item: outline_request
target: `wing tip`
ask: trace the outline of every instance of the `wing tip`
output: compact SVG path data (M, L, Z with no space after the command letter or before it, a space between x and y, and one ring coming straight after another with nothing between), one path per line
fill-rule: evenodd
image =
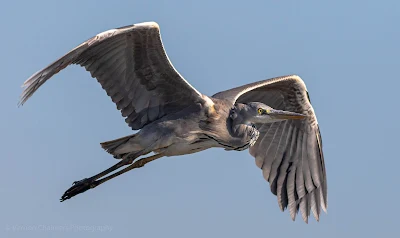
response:
M299 205L293 213L291 209L290 214L292 220L295 221L296 213L300 212L302 216L303 221L307 224L310 216L312 214L316 221L319 222L320 220L321 212L320 207L327 215L327 203L323 198L322 196L320 200L319 200L313 205L308 206L310 202L311 204L310 196L314 193L310 193L296 201L297 205L298 203ZM281 203L280 205L279 203L280 207L281 209ZM285 210L280 209L283 211Z
M21 95L17 104L17 106L18 108L24 105L31 95L24 90Z
M21 86L22 89L23 87L23 91L21 95L20 94L20 99L16 106L20 107L24 105L24 104L31 96L36 90L37 88L31 89L35 86L33 86L34 82L37 83L38 78L37 76L44 70L40 70L27 79Z

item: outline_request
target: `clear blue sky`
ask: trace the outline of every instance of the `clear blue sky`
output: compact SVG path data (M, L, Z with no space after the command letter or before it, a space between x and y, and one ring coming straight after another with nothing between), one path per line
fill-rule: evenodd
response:
M390 1L318 1L278 0L246 1L78 1L9 1L2 3L0 18L1 75L0 102L0 144L2 164L0 168L0 237L7 237L182 237L318 237L395 237L399 235L399 205L400 157L397 150L400 129L398 100L400 59L400 1ZM220 149L214 149L196 154L162 159L118 178L63 203L57 201L73 181L90 176L114 164L115 160L100 148L99 143L132 133L101 87L84 69L74 66L67 68L52 79L20 109L16 107L24 80L93 35L108 29L145 21L158 21L165 47L171 60L180 73L201 92L209 95L228 88L280 75L298 74L305 80L321 126L328 177L329 208L318 223L312 218L308 226L299 219L292 223L288 212L282 213L249 152L226 152ZM102 227L103 231L84 231L91 227Z

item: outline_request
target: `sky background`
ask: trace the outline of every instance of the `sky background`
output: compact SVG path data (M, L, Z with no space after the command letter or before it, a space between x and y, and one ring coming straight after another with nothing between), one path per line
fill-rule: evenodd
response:
M135 1L76 0L64 1L43 0L2 2L0 13L0 65L2 74L0 92L0 146L2 165L0 169L0 237L194 237L379 237L399 237L400 158L398 151L400 130L398 100L400 59L400 1L345 0L327 1L270 0L254 1ZM213 149L196 154L164 158L133 171L63 203L58 200L72 182L93 175L117 162L100 148L99 143L132 133L110 99L88 72L77 66L70 66L50 80L22 108L16 108L23 81L85 40L105 30L145 21L155 21L159 23L165 48L174 66L199 91L208 95L240 85L281 75L298 74L305 81L321 127L328 179L329 208L318 224L312 216L307 226L300 217L293 223L288 212L282 212L254 160L247 152L227 152L221 149Z

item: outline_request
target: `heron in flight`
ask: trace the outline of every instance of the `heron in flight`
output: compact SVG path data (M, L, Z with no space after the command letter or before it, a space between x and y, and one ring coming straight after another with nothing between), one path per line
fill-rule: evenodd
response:
M130 170L141 167L147 163L163 157L191 154L215 147L238 151L249 149L264 177L269 182L271 191L276 196L281 210L289 209L293 221L300 210L303 220L307 222L311 212L318 221L322 207L326 213L327 205L327 182L321 137L317 120L305 84L299 76L294 75L279 77L252 83L217 93L210 97L201 93L192 86L175 70L164 49L161 38L159 25L154 22L145 22L105 31L84 42L45 68L37 72L24 82L20 105L24 104L38 88L54 75L71 64L81 65L97 80L116 105L130 127L139 132L121 138L101 143L102 148L119 160L117 164L94 176L77 181L63 195L60 200L63 201L97 186Z

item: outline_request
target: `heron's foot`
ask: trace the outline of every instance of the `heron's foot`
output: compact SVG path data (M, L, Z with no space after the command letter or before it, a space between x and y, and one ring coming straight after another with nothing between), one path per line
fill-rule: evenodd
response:
M91 179L86 178L79 181L75 181L73 184L73 186L66 191L63 195L60 200L60 202L62 202L88 190L97 186L98 185L97 181Z

